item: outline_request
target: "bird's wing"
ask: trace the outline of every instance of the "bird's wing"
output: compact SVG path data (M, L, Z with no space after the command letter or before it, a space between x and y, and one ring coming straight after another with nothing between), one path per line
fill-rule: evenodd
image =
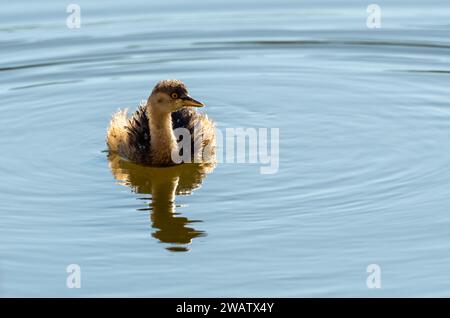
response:
M174 130L178 128L188 128L192 136L193 133L193 127L191 127L190 123L191 123L193 119L195 114L192 110L185 108L184 108L180 110L172 113L172 125Z
M128 142L127 146L125 150L125 156L129 158L130 160L145 163L150 163L150 155L151 151L150 146L150 137L149 121L144 107L140 106L136 112L129 119L128 124L126 128L128 133Z
M211 161L210 158L215 155L214 148L215 150L215 129L214 124L206 115L189 108L185 108L171 114L172 115L173 129L182 127L188 129L191 135L191 157L193 161L200 162ZM209 152L205 157L204 154L205 150Z

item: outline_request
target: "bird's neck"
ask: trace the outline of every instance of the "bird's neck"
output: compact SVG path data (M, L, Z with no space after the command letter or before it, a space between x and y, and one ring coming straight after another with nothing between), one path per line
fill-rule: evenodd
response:
M172 119L170 113L160 113L149 110L148 112L151 140L151 144L152 162L156 164L169 164L173 163L172 158L172 152L177 151L178 147L175 135L174 135L172 127Z

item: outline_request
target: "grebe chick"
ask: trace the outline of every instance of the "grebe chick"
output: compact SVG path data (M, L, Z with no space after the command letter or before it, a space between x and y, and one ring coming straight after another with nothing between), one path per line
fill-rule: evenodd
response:
M202 103L189 96L186 86L180 80L163 80L156 85L149 97L145 106L140 106L136 112L129 119L127 115L127 109L120 110L114 114L107 130L107 144L110 152L119 154L120 156L133 162L151 165L173 165L172 153L179 153L187 150L180 149L174 131L178 128L186 128L190 135L191 156L189 162L213 162L215 157L215 132L214 123L204 114L198 112L193 108L204 107Z

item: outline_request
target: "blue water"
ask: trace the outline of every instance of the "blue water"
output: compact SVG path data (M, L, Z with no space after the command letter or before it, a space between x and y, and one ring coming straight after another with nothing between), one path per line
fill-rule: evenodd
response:
M450 97L450 5L448 1L377 1L383 11L381 29L369 29L366 25L368 1L228 1L164 2L131 0L120 3L77 1L81 8L81 29L70 29L66 27L67 3L47 1L32 3L21 0L3 5L0 15L0 150L0 296L100 296L177 297L220 296L252 297L359 296L449 296L450 234ZM108 158L104 138L110 115L120 107L135 108L148 94L158 80L177 77L187 84L193 96L207 104L206 111L222 130L228 127L280 128L280 164L277 174L260 174L260 165L221 163L209 171L147 169ZM366 284L368 264L378 264L381 269L381 289L369 289ZM66 288L67 265L78 264L81 269L81 288ZM156 187L166 194L177 188L175 202L152 203L152 190Z

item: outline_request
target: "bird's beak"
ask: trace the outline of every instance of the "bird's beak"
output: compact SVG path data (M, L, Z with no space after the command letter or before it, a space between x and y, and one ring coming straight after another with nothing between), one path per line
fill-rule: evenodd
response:
M182 98L184 106L191 107L201 107L205 106L204 104L198 101L191 97L192 96L186 95L188 96L182 97Z

